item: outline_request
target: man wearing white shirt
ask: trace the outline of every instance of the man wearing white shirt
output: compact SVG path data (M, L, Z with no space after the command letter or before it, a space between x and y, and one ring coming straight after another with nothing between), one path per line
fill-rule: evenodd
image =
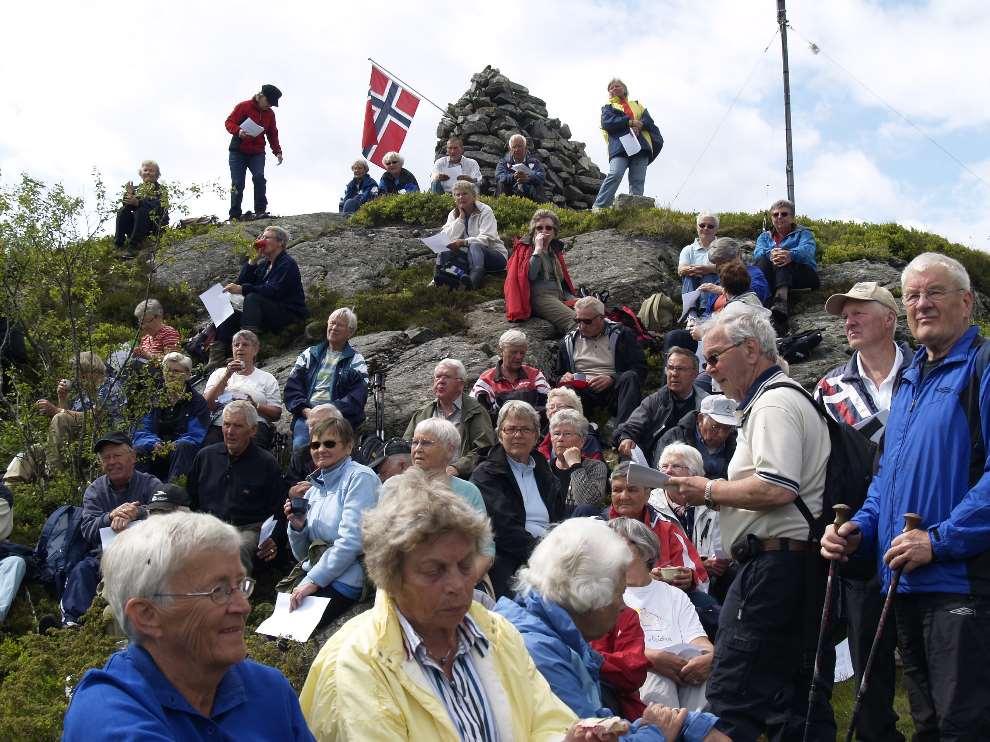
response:
M446 146L447 156L438 158L434 163L431 184L431 192L440 194L445 193L450 193L454 183L459 180L467 181L473 183L480 188L482 176L479 164L476 160L463 156L464 148L462 140L457 137L450 137L447 141Z

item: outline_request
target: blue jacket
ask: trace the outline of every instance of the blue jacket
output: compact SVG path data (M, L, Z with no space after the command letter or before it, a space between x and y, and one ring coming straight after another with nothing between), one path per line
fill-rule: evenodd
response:
M237 282L241 286L244 297L256 292L267 298L278 302L288 311L296 315L301 319L305 319L309 314L305 301L305 296L298 264L284 249L276 258L270 273L266 274L268 267L268 261L264 259L253 265L249 262L245 262L241 269Z
M770 298L769 285L763 272L758 266L750 265L746 267L751 280L750 290L753 291L763 304L766 305ZM715 303L719 295L717 294L707 294L706 316L711 314Z
M144 417L133 438L133 448L140 453L149 452L157 443L182 441L198 446L202 444L210 424L211 418L205 398L187 382L186 387L187 396L171 407L152 407Z
M532 189L542 187L545 181L545 172L541 162L534 156L528 152L522 163L515 163L512 159L512 154L508 153L497 163L495 173L496 181L515 187L513 164L524 164L532 170L533 174L525 185Z
M807 265L817 270L816 257L817 246L813 232L809 229L796 224L793 229L778 245L774 243L772 231L767 230L760 234L757 240L753 256L754 261L758 260L764 256L769 256L770 251L776 248L784 249L790 251L793 260Z
M513 600L502 596L495 607L495 612L509 620L521 634L534 663L553 691L579 718L614 716L614 712L601 704L599 685L599 673L603 659L582 636L570 616L562 607L535 592L531 591ZM690 742L704 739L718 718L709 713L691 712L682 731L681 738ZM636 721L623 740L645 740L665 742L665 737L659 728Z
M403 168L397 178L393 177L390 173L385 172L380 180L379 187L382 194L391 194L419 192L419 188L418 183L414 175L407 170Z
M885 590L889 584L891 572L881 559L892 539L902 531L904 512L919 513L933 543L933 562L901 576L898 593L942 593L990 595L990 459L984 451L981 461L972 461L973 445L967 417L960 403L960 396L973 378L978 328L972 325L952 348L944 359L923 381L919 379L927 351L920 346L896 389L886 425L880 467L871 484L865 504L853 518L863 533L863 551L875 552ZM977 384L979 404L978 425L983 442L990 440L990 372L985 371Z
M101 547L99 529L110 527L111 523L109 513L125 502L138 502L145 506L149 503L154 493L164 488L162 482L153 475L135 470L123 492L118 494L113 488L107 475L102 475L88 485L84 492L80 528L83 536L93 550ZM141 506L139 520L147 516L147 509Z
M331 387L331 401L355 429L365 420L365 406L367 399L367 388L368 372L365 359L346 342L341 357L336 367ZM302 416L302 409L313 406L310 401L316 380L316 375L322 364L329 344L325 341L302 351L286 381L283 395L286 408L293 414L293 423Z
M205 717L191 705L160 670L149 653L139 646L133 644L113 655L102 669L89 669L76 687L64 720L62 742L95 742L138 739L149 742L165 742L169 740L231 740L258 739L309 742L314 740L303 717L296 694L285 677L276 669L248 660L241 661L229 668L219 683L210 716Z
M362 204L366 203L378 195L379 187L372 177L366 173L360 182L353 178L348 182L345 188L344 194L339 203L339 209L343 209L344 204L346 200L359 196Z
M620 137L630 132L629 118L621 107L610 102L601 108L601 128L605 133L608 146L609 161L617 156L626 156L625 149L620 141ZM633 108L642 107L641 121L644 127L637 137L643 151L647 152L651 163L656 158L663 146L663 137L647 109L636 101L629 101Z

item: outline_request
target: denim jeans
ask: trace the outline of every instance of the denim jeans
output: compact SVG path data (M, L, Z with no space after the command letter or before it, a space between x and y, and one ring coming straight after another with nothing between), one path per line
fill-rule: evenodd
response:
M264 176L265 154L261 153L248 155L235 151L229 151L229 164L231 176L231 203L229 213L231 218L240 217L242 213L241 209L242 200L246 184L246 171L251 170L254 192L254 212L258 214L263 213L267 210L266 185L266 180Z
M610 159L609 164L609 172L602 184L598 195L594 203L594 208L603 208L611 206L623 176L628 168L629 176L629 192L633 195L643 195L647 169L649 162L649 157L647 153L641 152L631 158L623 156L617 156Z

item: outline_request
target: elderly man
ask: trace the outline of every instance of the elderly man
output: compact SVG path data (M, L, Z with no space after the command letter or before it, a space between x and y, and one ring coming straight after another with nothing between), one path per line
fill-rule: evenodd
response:
M278 551L275 541L285 539L284 503L286 499L285 485L274 457L254 442L258 419L257 410L247 400L236 400L223 407L223 441L204 448L197 455L188 479L187 489L194 510L210 513L236 527L242 536L242 558L250 567L253 557L265 562L273 561ZM259 543L260 526L273 515L278 523L276 533Z
M577 392L586 408L605 407L614 413L619 423L623 423L641 402L641 387L646 375L646 361L643 351L631 330L623 325L606 319L604 304L596 297L581 297L575 304L575 320L578 326L560 340L558 352L558 367L561 373L558 385L573 387Z
M243 296L243 311L237 311L217 327L217 343L211 348L210 362L215 368L223 365L233 336L239 329L249 329L257 333L263 330L281 332L286 326L305 320L309 315L298 264L287 252L290 235L286 229L274 225L266 227L255 244L256 256L242 265L237 281L226 285L223 290L229 294Z
M446 468L449 475L468 479L481 459L487 454L487 450L497 443L491 419L483 406L476 400L464 391L466 376L466 370L462 361L448 357L440 361L434 369L432 389L435 399L414 414L403 435L404 440L412 440L416 425L423 420L436 417L448 420L456 425L461 436L460 455Z
M358 319L353 310L343 307L331 313L327 321L326 340L303 351L298 357L285 383L284 396L285 405L292 415L293 449L308 446L309 437L306 421L313 407L326 403L332 403L356 431L364 420L368 386L368 370L364 357L352 348L348 341L356 331Z
M369 461L368 466L374 470L383 484L389 479L402 473L412 466L412 450L410 442L400 438L393 438L385 442L379 454Z
M494 368L488 369L481 374L470 392L489 412L493 420L497 418L498 411L502 404L511 399L518 399L527 402L540 412L545 406L550 387L541 370L523 363L529 345L527 336L521 330L511 329L501 335L499 341L499 360Z
M130 180L126 185L121 206L116 215L116 223L114 243L117 248L128 246L130 255L148 236L160 235L169 222L169 207L167 190L159 181L161 173L159 165L153 160L145 160L141 164L138 174L141 180L136 188Z
M820 284L816 260L816 243L814 235L809 229L795 223L794 204L785 199L780 199L770 206L772 228L761 233L756 243L753 257L756 264L766 276L773 299L773 322L780 335L786 334L789 314L790 289L817 289Z
M170 482L188 473L193 461L205 438L210 420L208 406L202 395L193 388L189 380L192 367L191 359L180 353L174 352L165 355L162 361L164 387L157 403L144 417L134 436L134 448L141 457L140 468Z
M284 160L279 140L275 114L271 109L277 107L282 92L272 84L265 84L253 98L237 104L225 122L225 128L232 135L229 147L229 164L231 176L231 203L229 211L230 220L235 221L242 218L241 206L246 183L246 172L250 168L254 187L254 211L244 215L244 220L269 218L267 211L266 180L264 176L265 158L265 136L280 166ZM261 131L253 133L259 126Z
M140 342L134 349L132 355L137 358L147 361L157 361L166 353L178 350L181 338L177 330L164 322L164 309L161 303L157 299L149 298L138 303L134 311L134 316L140 327Z
M666 385L644 399L616 430L613 436L613 445L617 445L620 457L631 458L634 448L638 447L650 465L655 465L663 446L658 445L663 435L685 417L698 409L705 392L693 385L699 373L699 362L697 356L688 349L675 346L668 350L665 367Z
M482 174L478 162L474 159L463 156L464 148L463 142L459 137L453 136L446 141L446 156L438 158L433 165L430 190L434 193L450 193L453 185L458 181L467 181L480 188L482 180Z
M830 525L822 541L822 554L831 559L845 559L854 552L876 557L884 591L890 585L893 570L903 570L894 602L898 641L917 739L966 740L990 736L990 708L974 690L990 685L990 652L985 639L990 631L990 507L990 462L985 441L990 440L990 375L987 371L990 346L971 322L974 298L967 272L958 261L937 253L923 253L910 262L900 277L909 330L920 345L895 389L884 435L884 448L866 502L852 520L837 530ZM923 527L901 534L904 512L920 513Z
M726 479L729 463L734 455L736 447L736 432L739 422L735 415L736 403L723 395L707 395L699 389L696 393L702 396L698 410L688 412L672 427L663 434L657 444L656 449L660 452L673 443L684 443L695 448L702 457L705 477Z
M94 446L103 474L87 486L84 494L80 527L82 535L91 548L91 552L69 572L61 600L62 624L68 626L77 626L84 613L88 610L96 593L100 575L100 560L102 552L101 529L109 528L115 533L121 532L133 522L147 517L147 507L154 493L163 489L164 485L155 476L135 470L136 456L128 435L114 431L98 439Z
M728 397L738 402L741 420L736 449L725 481L697 476L671 478L666 487L668 494L690 505L704 504L718 512L722 539L742 566L725 599L720 617L714 666L707 694L713 710L721 717L732 740L755 740L764 733L771 739L802 739L817 638L817 618L814 606L824 592L824 578L811 537L811 519L821 516L830 442L827 426L799 386L777 367L776 335L766 317L750 312L714 319L703 335L708 370ZM836 729L830 705L831 682L823 681L812 710L809 740L835 740ZM835 653L830 646L823 657L822 676L831 679Z
M528 153L526 138L521 134L512 134L508 141L508 152L497 164L495 174L496 182L495 195L518 195L542 204L546 199L544 190L545 176L544 167L537 158Z

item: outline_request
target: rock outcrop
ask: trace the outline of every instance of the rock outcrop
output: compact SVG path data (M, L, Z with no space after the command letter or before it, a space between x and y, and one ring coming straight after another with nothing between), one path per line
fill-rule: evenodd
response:
M449 114L442 119L437 131L437 157L445 154L446 138L456 134L465 141L465 155L478 161L489 193L494 182L495 165L506 154L508 137L517 132L526 136L530 150L540 159L546 169L548 197L553 203L579 209L590 209L604 176L586 153L584 143L571 140L571 131L567 124L549 116L545 101L530 95L528 88L511 81L496 68L488 67L471 78L471 88L456 102L448 106Z

